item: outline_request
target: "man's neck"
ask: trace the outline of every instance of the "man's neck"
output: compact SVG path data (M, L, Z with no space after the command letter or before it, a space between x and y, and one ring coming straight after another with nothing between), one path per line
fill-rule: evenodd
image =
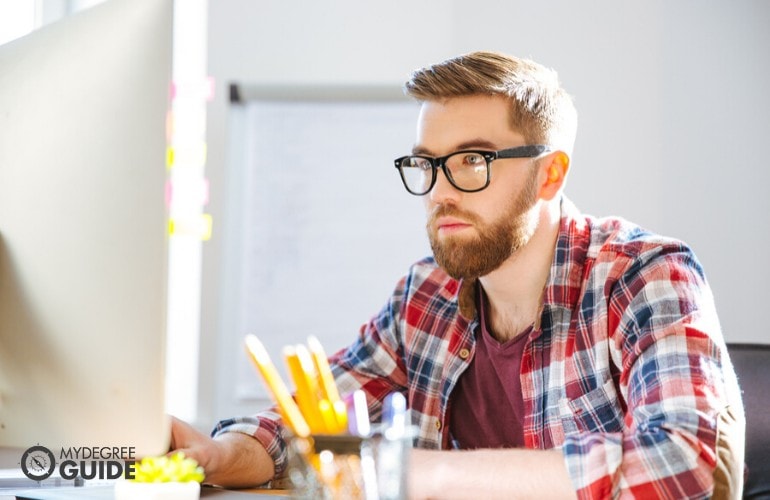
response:
M528 243L503 263L498 269L479 279L487 298L487 322L493 335L501 342L511 339L534 323L538 328L544 290L549 274L560 223L560 204L558 200L553 200L540 206L537 228Z

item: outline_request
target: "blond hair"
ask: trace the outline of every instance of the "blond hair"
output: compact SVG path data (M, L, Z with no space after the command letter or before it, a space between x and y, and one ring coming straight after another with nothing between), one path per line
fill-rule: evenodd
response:
M437 101L472 95L502 95L511 102L511 128L522 134L529 144L547 144L571 154L577 127L577 115L572 99L561 86L556 72L532 61L493 52L472 52L414 71L404 86L405 93L419 101Z

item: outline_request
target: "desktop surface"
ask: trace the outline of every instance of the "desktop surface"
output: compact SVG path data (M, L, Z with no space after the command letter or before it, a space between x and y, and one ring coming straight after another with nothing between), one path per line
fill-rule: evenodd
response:
M33 487L33 482L23 476L20 466L20 459L23 449L4 447L0 447L0 500L12 499L16 498L36 500L103 499L113 500L114 496L114 487L111 481L100 481L80 487L73 486L71 481L62 481L63 486L53 487ZM272 489L256 488L232 490L212 486L204 485L201 490L201 498L214 498L224 500L233 499L290 498L291 492L285 489ZM53 484L54 480L47 483Z
M46 488L34 488L0 491L0 500L7 498L38 500L60 500L81 499L110 500L114 499L114 487L110 485L97 486ZM290 498L290 492L286 490L247 489L239 490L231 490L205 485L201 489L201 498L213 498L221 500L236 499L234 500L263 499Z

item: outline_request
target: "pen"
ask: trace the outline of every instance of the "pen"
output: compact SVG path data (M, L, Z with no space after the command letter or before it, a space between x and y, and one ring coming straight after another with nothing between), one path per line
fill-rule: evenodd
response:
M310 435L310 429L306 421L278 373L263 345L256 336L249 334L245 339L247 351L263 378L269 390L273 396L286 423L298 437L306 437Z
M348 427L350 435L357 435L363 437L367 437L371 431L368 409L365 392L359 389L349 396L348 415Z
M407 408L406 399L402 393L398 392L393 392L387 395L383 404L383 414L382 421L386 437L390 437L389 434L395 438L399 438L406 432L406 422Z

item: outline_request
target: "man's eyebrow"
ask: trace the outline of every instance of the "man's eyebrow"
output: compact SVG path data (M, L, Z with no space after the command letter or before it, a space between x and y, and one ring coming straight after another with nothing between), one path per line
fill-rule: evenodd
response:
M494 143L488 140L478 138L457 144L448 154L453 152L471 149L478 149L494 151L500 148ZM412 154L416 154L435 157L436 155L427 148L420 145L415 145L412 149Z

